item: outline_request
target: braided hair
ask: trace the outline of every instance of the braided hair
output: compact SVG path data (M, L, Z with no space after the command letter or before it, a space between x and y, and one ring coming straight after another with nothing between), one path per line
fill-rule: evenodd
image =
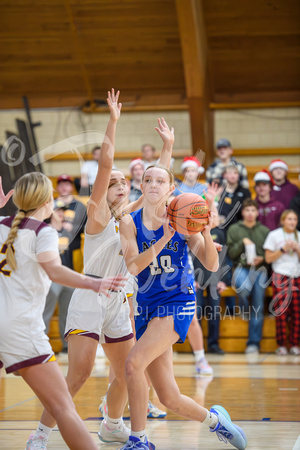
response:
M7 261L12 270L16 270L17 266L13 244L16 238L20 224L25 217L27 213L35 211L43 206L52 199L53 187L51 181L44 174L37 172L32 172L21 177L16 183L14 188L13 199L14 204L17 206L18 210L14 218L5 244L7 247Z

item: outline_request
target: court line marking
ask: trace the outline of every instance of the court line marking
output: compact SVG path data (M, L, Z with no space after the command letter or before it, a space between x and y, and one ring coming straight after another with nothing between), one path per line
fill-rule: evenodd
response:
M299 450L300 448L300 435L299 435L294 445L292 450Z
M284 391L298 391L298 388L279 388L279 390Z
M0 413L1 413L8 410L20 405L30 401L37 398L35 395L34 397L27 399L21 402L20 402L8 407L1 410L0 409Z

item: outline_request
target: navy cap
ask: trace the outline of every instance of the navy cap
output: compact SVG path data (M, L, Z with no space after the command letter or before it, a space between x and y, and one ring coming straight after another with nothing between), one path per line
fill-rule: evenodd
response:
M217 149L227 147L231 147L231 144L229 140L222 138L218 140L216 146Z

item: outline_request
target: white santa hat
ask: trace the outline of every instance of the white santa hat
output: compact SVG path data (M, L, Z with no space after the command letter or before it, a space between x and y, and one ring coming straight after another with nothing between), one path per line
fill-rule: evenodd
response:
M275 159L277 160L272 160L269 167L269 171L271 172L275 169L277 168L281 168L285 170L286 171L288 171L288 167L286 163L283 160L279 159Z
M271 176L268 172L268 171L264 169L259 172L258 172L254 175L253 180L256 182L254 183L263 182L267 182L271 184L273 187L274 183L274 182Z
M132 160L129 165L129 170L132 171L132 170L136 165L140 164L143 168L144 169L145 169L145 165L143 160L141 159L143 158L136 158Z
M182 173L186 168L191 167L196 168L198 169L198 173L200 174L204 173L205 169L202 167L200 162L197 157L193 156L189 157L185 157L183 160L181 167Z

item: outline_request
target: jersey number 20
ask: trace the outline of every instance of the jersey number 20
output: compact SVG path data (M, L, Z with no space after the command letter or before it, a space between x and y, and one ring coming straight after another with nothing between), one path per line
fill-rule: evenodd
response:
M149 266L151 275L158 275L162 274L162 272L168 273L172 273L176 270L172 267L171 255L162 255L164 256L160 256L159 261L158 263L158 258L155 258L151 264Z

